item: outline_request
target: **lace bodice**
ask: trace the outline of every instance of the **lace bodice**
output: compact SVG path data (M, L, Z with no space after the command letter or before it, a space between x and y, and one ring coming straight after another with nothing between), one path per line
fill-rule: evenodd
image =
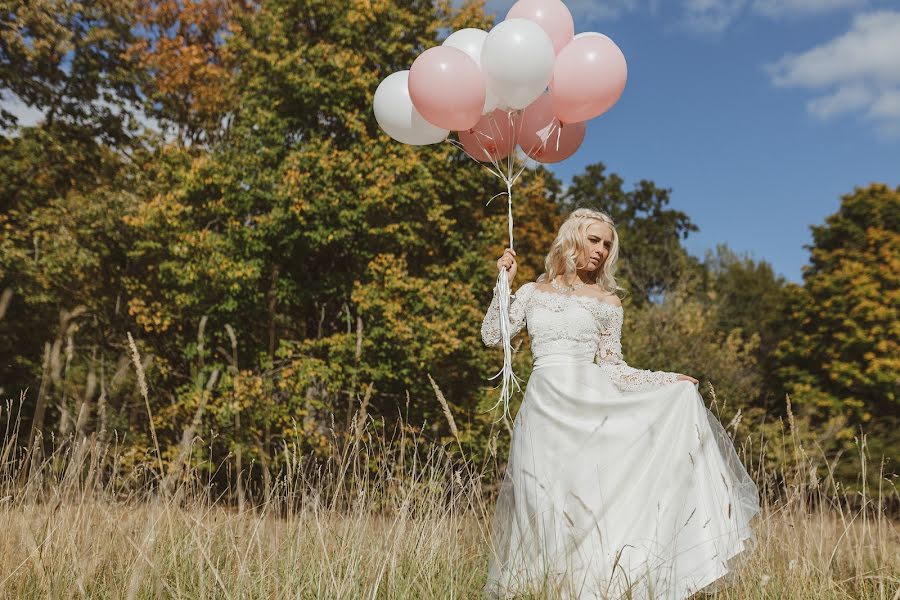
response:
M531 340L532 355L535 360L550 354L564 354L579 358L589 357L604 370L620 391L644 391L677 381L678 373L634 369L622 359L621 334L623 319L623 308L590 296L572 294L568 295L538 289L533 281L522 285L509 299L510 336L514 336L526 326ZM501 343L499 297L496 285L492 300L481 326L482 341L489 346L497 346Z

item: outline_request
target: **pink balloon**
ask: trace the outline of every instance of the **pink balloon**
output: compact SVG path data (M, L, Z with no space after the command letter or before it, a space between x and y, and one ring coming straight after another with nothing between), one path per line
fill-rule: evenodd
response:
M555 53L559 53L572 39L574 35L574 24L572 16L569 10L561 0L519 0L511 7L505 19L522 18L533 21L540 25L552 40Z
M550 94L544 93L525 109L522 114L522 121L518 138L518 143L525 153L537 152L557 126L559 122L555 115Z
M582 144L586 131L585 123L562 124L555 115L553 103L549 94L544 94L524 110L518 141L519 145L528 156L541 163L553 163L562 161L575 153Z
M485 101L486 90L485 81L479 66L463 51L453 47L438 46L428 49L418 56L411 66L408 82L409 91L412 102L416 109L427 121L440 128L455 130L466 130L473 127L480 119Z
M502 160L511 154L516 145L516 130L518 126L518 118L515 113L509 113L499 109L482 117L472 130L458 132L459 139L467 153L478 160L484 162L490 162Z
M573 40L558 54L550 86L550 91L556 116L564 123L574 123L588 120L604 113L616 103L624 90L627 78L627 65L624 55L615 43L604 35L590 35Z
M540 149L529 156L538 162L546 164L559 162L572 156L581 146L586 134L586 125L583 121L578 123L559 123L558 127Z

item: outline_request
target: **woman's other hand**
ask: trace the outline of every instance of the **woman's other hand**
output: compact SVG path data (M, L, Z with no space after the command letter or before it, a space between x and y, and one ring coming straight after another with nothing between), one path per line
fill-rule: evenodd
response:
M516 252L511 248L507 248L497 262L498 270L502 272L506 267L508 280L511 287L517 272Z
M697 385L699 383L698 380L690 376L682 374L679 374L677 378L679 380L684 380L691 381L693 384Z

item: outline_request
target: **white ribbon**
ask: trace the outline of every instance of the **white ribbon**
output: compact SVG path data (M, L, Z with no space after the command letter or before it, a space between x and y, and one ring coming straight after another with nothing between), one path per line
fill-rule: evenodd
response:
M514 374L512 366L512 350L509 311L511 291L506 268L499 273L497 284L497 290L499 298L500 328L504 357L503 368L489 380L501 378L500 386L501 390L499 400L488 411L502 405L503 409L501 416L495 422L510 419L509 402L515 390L521 391L520 382L523 380ZM474 138L485 155L491 158L492 168L484 164L467 152L460 142L446 138L450 143L459 148L468 156L505 182L507 187L508 223L509 248L513 249L512 188L527 166L523 164L516 172L515 165L516 150L507 157L506 164L501 166L500 162L484 149L477 134ZM518 140L520 130L514 132L515 139ZM502 192L488 200L488 204L495 198L503 194ZM511 122L513 117L511 110L507 115ZM547 132L548 138L552 131L552 124ZM521 117L517 122L520 129L522 122ZM492 139L490 135L485 137Z
M501 336L504 353L504 360L502 369L489 380L501 377L501 388L500 399L489 410L495 409L498 405L502 405L503 409L502 416L494 422L510 418L509 403L513 393L513 386L521 392L520 378L516 376L512 368L512 352L509 313L509 303L511 294L506 268L499 275L497 285L499 299L500 325Z

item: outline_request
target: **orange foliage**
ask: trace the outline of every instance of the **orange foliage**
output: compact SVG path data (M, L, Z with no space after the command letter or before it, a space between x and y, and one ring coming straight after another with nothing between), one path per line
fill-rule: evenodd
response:
M129 48L129 55L151 76L145 84L145 91L154 103L159 105L157 115L175 123L183 140L192 141L210 137L220 128L220 123L231 107L234 97L232 86L232 63L225 40L233 30L231 20L232 3L225 0L140 0L136 22L145 33Z

